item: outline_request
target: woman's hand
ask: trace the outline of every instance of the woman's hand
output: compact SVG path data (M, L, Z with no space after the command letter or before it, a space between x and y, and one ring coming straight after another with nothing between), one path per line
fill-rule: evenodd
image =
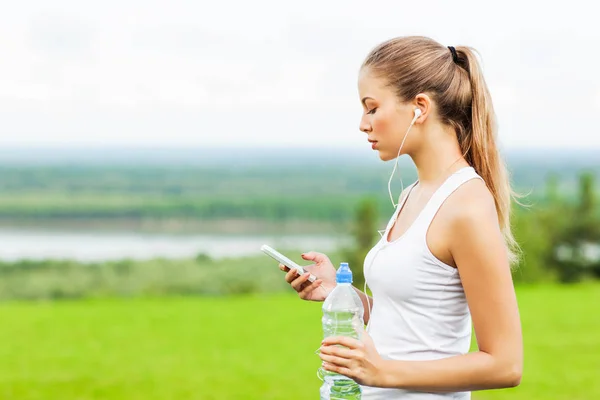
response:
M318 301L324 301L328 294L332 291L336 284L336 269L326 255L315 252L310 252L301 255L304 260L313 261L314 264L303 267L307 272L301 276L293 269L291 270L287 267L281 264L279 266L282 271L287 272L285 279L299 295L303 300ZM313 282L308 281L311 272L317 279Z
M383 365L385 362L378 353L371 338L363 328L361 340L343 336L329 337L323 340L320 350L320 357L323 361L323 367L325 370L341 374L350 378L359 384L367 386L385 387L385 369ZM345 346L340 348L338 345Z

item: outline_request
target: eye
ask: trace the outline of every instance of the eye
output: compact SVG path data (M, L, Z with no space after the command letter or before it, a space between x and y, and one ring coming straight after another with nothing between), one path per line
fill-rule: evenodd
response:
M368 114L374 114L376 112L377 108L376 107L371 110L366 113Z

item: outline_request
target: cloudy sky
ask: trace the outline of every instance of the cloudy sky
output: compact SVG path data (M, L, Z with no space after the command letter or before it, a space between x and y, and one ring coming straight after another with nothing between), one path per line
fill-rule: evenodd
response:
M123 146L281 146L285 145L359 147L368 145L358 127L361 111L356 84L358 67L372 46L391 37L405 35L427 35L446 45L471 45L483 56L484 69L499 117L501 141L505 147L600 148L600 130L596 122L600 111L600 30L598 5L591 1L568 1L552 7L547 1L334 1L241 1L144 1L140 0L98 1L22 1L4 1L0 8L0 146L114 145Z

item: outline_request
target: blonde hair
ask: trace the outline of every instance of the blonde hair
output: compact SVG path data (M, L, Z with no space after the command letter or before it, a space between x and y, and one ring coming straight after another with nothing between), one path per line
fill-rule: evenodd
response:
M510 227L511 199L514 195L511 188L506 167L499 153L496 142L497 132L495 115L490 94L483 76L481 68L472 48L461 46L454 48L455 52L429 38L416 36L394 38L382 43L373 49L366 58L361 68L365 68L388 83L395 91L401 101L410 101L420 93L428 93L436 103L441 122L454 128L463 154L466 160L484 180L494 199L499 223L508 251L510 262L516 262L518 247Z

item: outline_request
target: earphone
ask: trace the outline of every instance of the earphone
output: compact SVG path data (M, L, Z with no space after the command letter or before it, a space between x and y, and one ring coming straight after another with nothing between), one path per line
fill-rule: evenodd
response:
M391 183L392 179L397 167L402 148L410 130L416 121L422 114L421 108L416 107L414 110L414 117L411 122L401 143L392 173L388 182L388 190L392 204L394 208L398 206L394 201L391 190ZM401 189L401 193L404 189L401 180L402 191Z

